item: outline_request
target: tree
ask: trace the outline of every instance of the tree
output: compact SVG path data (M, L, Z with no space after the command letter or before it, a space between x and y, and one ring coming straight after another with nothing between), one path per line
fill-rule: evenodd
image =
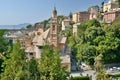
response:
M51 18L48 19L43 21L40 23L44 25L42 26L46 29L48 29L50 26L49 21L50 23Z
M94 68L95 66L96 74L96 80L111 80L106 73L106 70L105 70L103 65L102 62L103 55L101 54L99 54L95 59Z
M73 17L71 16L73 15L71 11L69 14L70 21L71 20L72 20Z
M38 63L37 59L31 58L33 59L28 60L25 66L25 70L29 71L28 72L28 74L27 79L32 80L39 80L40 78L40 73L38 69Z
M109 27L112 28L110 27L114 28L112 27L119 28L120 26L120 16L118 16L112 23Z
M11 52L8 56L7 54L8 57L4 60L3 67L4 67L3 71L4 71L1 75L1 80L25 80L25 78L27 75L27 71L24 70L23 67L25 64L25 55L24 50L21 49L20 44L18 41L15 45L14 43L12 54Z
M98 21L102 21L103 19L103 15L99 12L97 12L96 15Z
M87 44L82 44L80 45L79 45L77 49L78 49L77 58L81 60L82 61L83 61L88 64L93 65L94 63L94 59L97 55L96 49L95 46L94 46Z
M120 8L120 0L116 0L116 1L118 4Z
M76 42L77 46L76 44L77 52L77 58L83 61L84 61L89 64L92 65L94 64L94 58L99 54L96 48L97 48L99 41L98 43L98 39L99 39L103 37L104 39L105 33L105 32L100 24L97 20L89 20L91 21L86 21L86 22L81 24L78 29L79 29L78 32L79 33L78 36L78 40Z
M8 46L7 48L8 45L8 43L7 39L6 39L2 36L5 34L6 30L0 30L0 53L4 53L2 52L6 53L7 51Z
M7 30L0 30L0 72L1 74L3 67L2 69L2 64L4 60L3 59L5 56L10 50L8 50L12 47L9 45L9 43L7 39L5 39L4 35L6 31Z
M57 49L53 50L49 47L51 46L46 45L45 47L44 45L44 51L42 52L40 62L39 69L41 73L40 77L41 75L41 78L39 79L44 80L67 80L67 78L68 76L66 71L63 67L62 69L61 62L59 54L59 50Z
M110 27L105 29L106 35L104 40L100 42L99 50L101 48L102 51L104 51L103 55L104 57L104 62L107 63L119 62L120 61L119 56L120 58L120 50L119 52L120 48L120 16L118 17L113 21L112 25L108 26Z
M101 14L103 12L104 2L105 1L102 1L101 6Z
M26 26L27 29L29 29L33 27L30 23L29 25Z
M61 27L62 26L62 22L65 18L65 16L61 15L59 15L58 17L57 15L58 23Z
M1 29L0 32L0 37L1 37L5 34L6 30Z
M104 25L101 26L101 24L95 20L86 21L86 22L81 24L78 29L78 33L79 33L77 37L78 37L77 40L78 38L77 42L76 40L71 43L74 43L75 48L77 48L77 58L83 61L84 61L89 64L93 64L96 56L99 56L97 55L102 54L103 56L103 61L106 65L106 63L110 63L119 62L120 53L119 49L120 51L120 26L119 21L120 21L117 17L117 21L116 19L109 28L104 28Z

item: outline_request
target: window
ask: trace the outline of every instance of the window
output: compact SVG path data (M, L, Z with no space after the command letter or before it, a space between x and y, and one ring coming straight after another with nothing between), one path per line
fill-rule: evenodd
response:
M57 39L57 36L53 35L53 39Z
M33 54L34 53L30 53L31 57Z
M53 25L52 30L55 31L55 25Z
M44 46L39 46L39 49L42 49L43 47Z

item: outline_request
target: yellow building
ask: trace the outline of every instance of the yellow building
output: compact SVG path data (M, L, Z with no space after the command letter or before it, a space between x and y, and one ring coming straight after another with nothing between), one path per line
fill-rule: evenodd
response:
M76 23L81 23L87 20L89 20L90 13L88 12L77 12L79 13L74 13L73 15L73 19L72 20Z

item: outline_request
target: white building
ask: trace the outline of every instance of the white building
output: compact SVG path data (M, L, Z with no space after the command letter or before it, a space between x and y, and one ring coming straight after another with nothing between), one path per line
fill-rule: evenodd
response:
M90 7L90 11L88 12L92 13L96 13L99 12L99 6L95 5L97 6L92 6Z
M73 35L76 36L78 31L77 32L78 28L78 25L80 25L79 22L78 24L74 24L73 27Z
M103 12L109 12L115 10L117 10L119 7L118 3L114 0L109 0L107 4L106 2L103 6Z
M71 25L70 26L71 20L67 19L66 19L62 21L62 30L66 30L70 29Z

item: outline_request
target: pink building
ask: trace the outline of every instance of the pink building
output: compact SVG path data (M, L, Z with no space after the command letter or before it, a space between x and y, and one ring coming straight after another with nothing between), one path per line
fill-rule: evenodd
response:
M95 19L97 19L96 14L97 13L87 12L77 12L79 13L74 13L73 16L73 21L76 23L80 23L84 22L88 20Z
M107 22L105 23L110 23L114 21L119 15L120 17L120 11L111 11L113 12L108 12L104 13L104 20Z

